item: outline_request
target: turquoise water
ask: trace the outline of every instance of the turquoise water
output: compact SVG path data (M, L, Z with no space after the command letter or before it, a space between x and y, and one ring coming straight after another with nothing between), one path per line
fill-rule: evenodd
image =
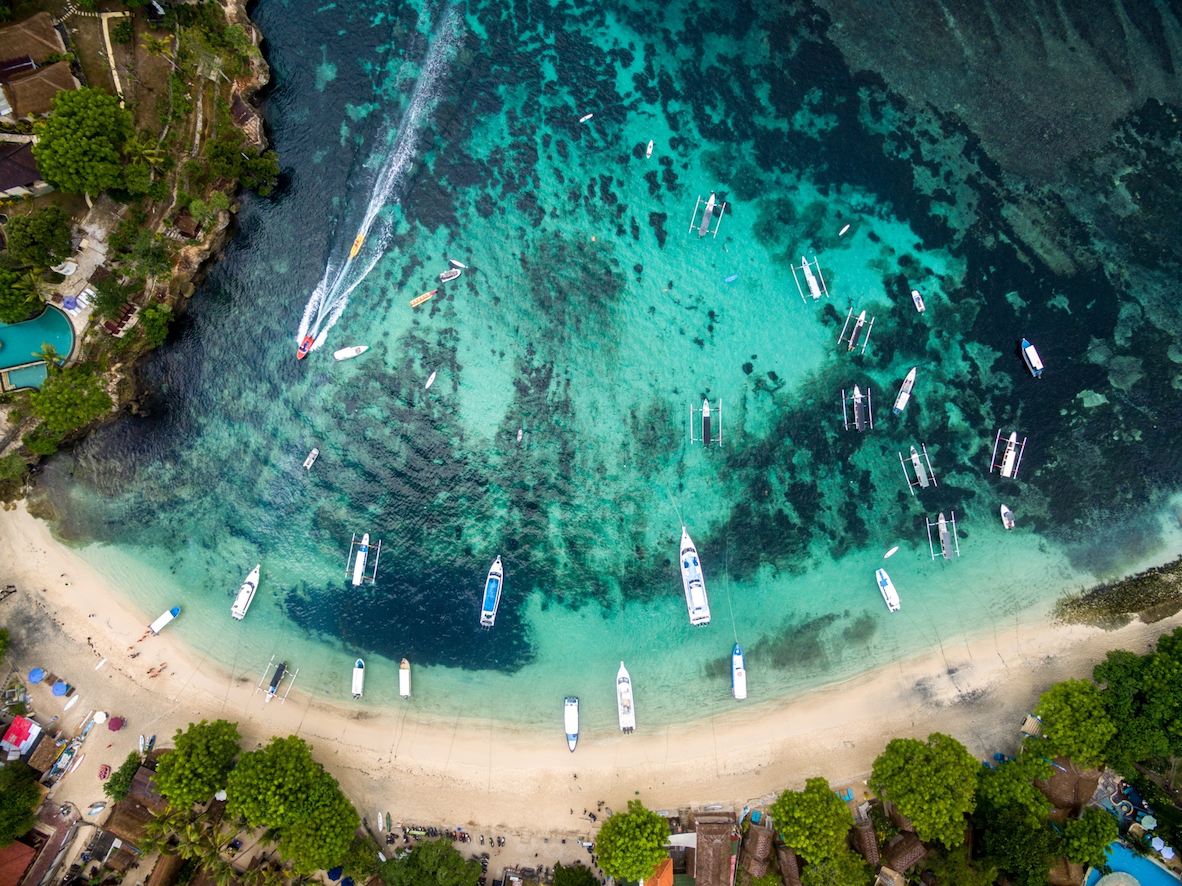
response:
M47 364L41 363L36 365L23 367L9 372L7 377L11 387L15 389L24 388L39 388L47 377Z
M35 318L15 324L0 324L0 370L33 362L45 344L53 346L63 361L69 356L73 348L74 340L73 328L66 314L50 304ZM44 363L39 367L10 373L9 378L13 387L39 387L45 376Z
M1107 852L1107 865L1115 872L1122 872L1130 874L1136 878L1140 886L1174 886L1179 882L1178 878L1154 862L1134 852L1119 840L1109 845ZM1094 886L1101 878L1101 873L1094 869L1090 869L1084 886Z
M397 703L396 661L407 655L415 666L416 708L552 725L565 694L580 694L589 730L613 727L615 670L623 658L633 675L640 729L729 709L729 650L737 638L748 653L750 703L773 700L933 648L956 661L966 634L1003 635L1063 593L1178 549L1176 431L1182 424L1182 383L1170 246L1133 252L1110 272L1098 259L1149 237L1134 211L1109 225L1093 185L1112 163L1150 177L1172 168L1162 115L1152 107L1123 121L1106 153L1081 160L1052 189L996 169L957 120L909 106L887 84L851 70L820 22L754 6L471 4L464 6L319 5L263 0L256 9L277 82L265 108L285 174L274 198L246 201L238 233L169 342L143 369L148 413L107 426L46 470L39 489L59 509L59 530L150 615L182 602L175 632L252 681L275 652L299 668L301 688L347 700L353 658L367 658L367 703ZM708 628L689 627L676 557L683 523L698 545L714 618ZM349 539L366 531L384 543L376 583L355 590L347 580ZM876 428L863 434L843 429L841 392L857 384L874 392ZM997 430L1030 438L1017 481L988 473ZM911 496L897 453L925 442L940 485ZM722 405L723 446L690 443L691 410L706 397ZM933 561L925 524L954 511L963 557ZM484 577L498 554L506 571L495 629L478 629ZM790 266L816 254L831 294L816 304L799 296ZM696 201L714 191L727 204L716 238L688 231ZM876 318L867 352L850 354L837 343L848 310ZM233 592L256 561L264 565L259 593L245 622L229 621ZM885 550L900 547L886 564L902 598L902 612L888 615L873 580ZM1027 376L1016 347L1023 335L1036 343L1048 369L1040 382ZM919 367L912 403L901 417L889 414L896 389L911 366ZM1067 229L1085 271L1045 258ZM293 355L306 329L323 341L302 364ZM457 282L438 284L450 257L469 266ZM1016 511L1019 528L1006 534L997 515L1003 501ZM340 364L330 352L357 343L372 350ZM345 260L359 229L367 235L356 262ZM441 292L417 310L407 302L435 286ZM917 315L908 293L921 289L928 309ZM322 453L310 473L300 466L313 445Z

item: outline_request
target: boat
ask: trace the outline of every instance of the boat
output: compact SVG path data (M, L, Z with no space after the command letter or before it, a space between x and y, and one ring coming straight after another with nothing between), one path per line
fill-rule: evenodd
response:
M138 751L141 756L145 753L147 741L145 734L139 734L138 739Z
M684 525L680 547L680 557L683 586L690 622L694 626L704 626L710 623L710 613L708 599L698 553Z
M379 807L376 818L376 825L379 833L385 832L384 823L385 819L383 810Z
M440 281L445 283L453 280L461 276L462 272L459 268L452 268L445 271L440 274Z
M716 204L716 194L712 192L709 197L705 205L703 217L698 230L699 237L703 237L708 231L713 211Z
M1023 338L1020 345L1022 356L1029 370L1034 378L1041 378L1044 368L1043 364L1037 351L1034 345L1025 338Z
M429 389L435 381L437 375L437 371L432 371L426 381L425 386L424 385L425 390Z
M358 699L362 698L363 694L365 675L365 664L363 659L357 658L355 662L352 674L352 694L354 699Z
M145 753L150 753L153 751L156 741L156 735L152 733L148 738L145 749Z
M564 728L568 748L573 754L577 744L579 732L579 699L575 696L567 696L564 700Z
M645 154L646 158L651 158L653 151L654 145L654 141L650 140L647 145Z
M523 428L519 428L516 437L516 442L520 444L523 438Z
M256 564L241 586L231 610L232 617L237 620L243 620L251 604L256 593L260 575L261 564Z
M173 607L162 614L148 626L151 634L155 635L159 634L161 630L177 617L178 617L181 611L181 607Z
M861 332L865 328L867 319L867 313L866 309L862 309L856 319L847 343L847 352L851 352L856 348ZM863 345L863 353L865 349L865 345Z
M724 280L725 283L730 284L734 282L738 279L739 275L736 273L727 276Z
M368 350L370 346L360 345L340 349L334 352L333 356L336 361L341 361L351 359L360 355Z
M801 266L801 270L811 297L815 300L819 299L824 293L814 273L806 256L802 256Z
M594 115L593 113L589 113L584 115L579 119L579 123L585 123L592 119Z
M630 734L634 731L636 724L633 691L630 674L621 660L616 680L618 719L620 729L623 733Z
M319 449L314 447L309 453L303 464L304 470L310 470L317 459L320 453Z
M399 669L399 693L401 698L411 698L411 667L408 659L402 658Z
M735 699L742 700L747 698L747 682L744 653L740 645L736 642L733 647L732 652L731 672L732 694Z
M297 360L303 360L311 350L315 340L314 336L307 334L301 342L297 350Z
M893 583L885 569L879 568L876 572L876 581L889 612L895 612L899 611L901 605L899 596Z
M286 663L281 661L277 666L269 685L264 701L265 703L269 703L276 695L286 670Z
M417 307L429 300L437 294L438 288L424 293L411 300L409 304L412 308Z
M704 399L702 409L701 427L702 433L702 442L709 446L713 440L712 436L711 417L711 408L708 399Z
M450 265L454 268L464 270L469 269L467 265L454 259L449 258L448 261Z
M503 570L501 558L497 556L489 570L485 584L480 621L481 626L485 628L491 628L494 624L501 596L503 581Z
M364 533L358 546L352 581L352 586L360 586L363 580L369 551L369 541L370 537L368 533Z
M924 313L925 309L924 301L918 290L912 289L911 292L911 297L914 305L918 313Z
M855 429L860 432L866 427L873 428L872 417L869 395L869 391L864 395L858 385L853 386L852 407Z
M361 231L355 238L352 244L349 255L350 260L354 258L359 254L365 239L365 233Z
M1004 503L1000 507L1000 513L1002 524L1006 530L1012 530L1015 525L1015 521L1013 513Z
M934 475L930 476L928 470L920 456L919 452L913 444L910 448L910 459L916 478L916 484L925 489L934 481ZM926 444L924 451L926 459Z
M890 548L884 555L883 559L887 559L893 556L900 549L897 545Z
M902 413L908 404L916 377L917 367L913 367L906 376L900 388L893 406L893 414L898 415Z
M847 233L851 226L851 225L847 223L840 229L839 233L839 237L843 236Z
M1016 476L1025 442L1019 445L1017 431L1011 433L1007 439L1000 467L1001 476L1009 478Z
M943 559L948 560L952 558L953 550L953 539L948 526L948 522L943 512L939 512L937 523L938 535Z

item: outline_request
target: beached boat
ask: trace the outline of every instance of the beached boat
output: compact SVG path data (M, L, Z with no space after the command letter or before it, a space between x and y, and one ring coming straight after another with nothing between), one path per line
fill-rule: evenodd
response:
M357 549L357 553L354 566L352 581L352 586L361 586L364 577L369 551L369 541L370 537L368 533L364 533Z
M617 705L619 726L622 732L629 734L633 732L636 726L633 691L630 674L621 660L616 680Z
M278 689L282 682L286 669L286 663L281 661L277 665L264 698L264 703L269 703L277 695Z
M314 447L309 453L303 464L304 470L310 470L317 459L320 453L319 449Z
M338 350L333 353L334 360L341 361L351 359L365 353L370 346L362 345L343 348Z
M687 608L691 625L700 626L710 624L710 610L703 575L696 548L683 525L680 547L680 558L682 579Z
M430 389L435 380L437 375L437 371L432 371L426 381L425 386L424 385L425 390Z
M501 596L503 580L503 568L501 558L497 555L488 573L484 590L480 620L481 626L487 629L494 625Z
M900 610L901 602L896 589L893 583L885 569L881 568L875 571L876 581L889 612L896 612Z
M1034 345L1025 338L1023 338L1020 345L1022 357L1031 373L1034 378L1040 378L1043 373L1044 367L1040 357Z
M448 261L451 266L458 269L464 270L469 269L467 265L457 260L448 258Z
M1012 530L1015 525L1015 519L1012 511L1003 503L1000 507L1000 515L1003 526L1007 530Z
M732 692L733 697L738 700L747 699L747 679L744 654L740 645L736 642L733 646L731 668Z
M240 588L231 610L232 617L237 620L243 620L254 598L259 582L261 564L257 564L249 574Z
M162 614L154 621L149 626L150 633L154 635L159 634L161 630L178 617L181 611L181 607L173 607Z
M429 300L437 294L438 290L436 289L424 293L411 300L410 305L412 308L417 307Z
M925 305L922 296L918 290L912 289L911 292L911 297L914 305L918 313L924 313L925 309Z
M356 659L352 673L352 695L354 699L360 699L363 695L365 676L365 664L362 658Z
M411 698L411 667L408 659L404 658L401 661L399 671L399 693L401 698Z
M575 752L579 734L579 699L575 696L567 696L564 700L564 729L568 748L571 752Z
M349 255L350 260L356 257L359 253L365 240L365 232L360 232L355 238L351 247Z
M594 117L594 113L589 113L582 116L579 120L580 123L586 123Z
M311 350L315 340L314 336L310 335L306 335L297 348L297 360L303 360Z
M449 282L461 276L462 272L459 268L452 268L445 271L440 274L440 281L444 283Z
M898 415L902 413L908 404L916 377L917 367L913 367L906 376L900 388L893 406L893 414Z
M653 151L654 145L654 141L650 140L647 145L645 154L646 158L651 158Z

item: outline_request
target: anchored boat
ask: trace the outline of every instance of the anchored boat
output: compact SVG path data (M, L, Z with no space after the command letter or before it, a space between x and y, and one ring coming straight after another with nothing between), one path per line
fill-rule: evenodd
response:
M1041 378L1044 368L1043 364L1037 351L1034 345L1025 338L1023 338L1020 345L1022 357L1026 364L1028 369L1034 378Z
M435 380L437 375L437 371L432 371L426 381L424 388L426 390L430 389Z
M399 693L401 698L411 698L411 667L408 659L404 658L401 661L399 671Z
M333 356L336 361L341 361L351 359L360 355L367 351L370 347L363 345L359 345L340 349L334 352Z
M912 289L911 292L911 297L914 305L918 313L924 313L925 309L924 300L918 290Z
M503 579L503 568L501 558L497 556L489 570L485 584L480 621L481 626L486 629L493 627L497 613L501 596Z
M584 115L579 119L579 123L586 123L594 117L594 113L589 113Z
M178 617L181 611L181 607L173 607L161 615L149 625L149 630L151 634L155 635L159 634L161 630L177 617Z
M363 694L365 675L365 664L362 658L356 659L352 674L352 694L354 699L358 699L362 698Z
M650 140L647 145L646 152L646 158L651 158L653 150L654 144L653 140Z
M620 728L623 733L629 734L634 731L636 723L635 716L633 692L630 674L621 660L616 681L618 720Z
M1012 530L1015 525L1015 521L1013 513L1004 503L1000 507L1000 515L1003 526L1007 530Z
M232 617L237 620L243 620L250 606L257 589L260 575L261 563L253 568L240 588L231 610Z
M462 270L466 270L468 266L457 260L448 258L448 262L453 268L457 268Z
M747 698L747 685L744 653L740 645L736 642L732 650L731 674L732 682L732 694L735 699L742 700Z
M572 753L575 751L579 735L579 699L575 696L567 696L564 700L564 728L568 748Z
M897 415L901 414L908 404L916 377L917 367L913 367L908 373L901 386L893 406L893 414Z
M879 568L876 572L876 581L889 612L896 612L900 610L901 602L896 589L893 583L885 569Z
M445 271L440 274L440 281L445 283L453 280L461 276L462 270L453 267Z
M360 586L363 581L366 568L369 551L369 541L370 537L368 533L364 533L357 549L357 553L354 565L352 581L353 586Z
M281 661L277 665L271 680L266 694L264 700L265 703L269 703L276 696L286 671L286 663Z
M683 525L680 549L681 572L685 597L691 625L700 626L710 624L710 613L708 599L704 583L704 579L696 548Z
M437 294L438 288L424 293L411 300L410 305L413 308L417 307L429 300Z
M310 470L318 457L320 453L319 449L314 447L309 453L303 464L304 470Z

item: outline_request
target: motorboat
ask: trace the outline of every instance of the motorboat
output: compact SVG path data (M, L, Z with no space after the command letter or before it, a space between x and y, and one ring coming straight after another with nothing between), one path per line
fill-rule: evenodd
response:
M628 734L633 732L636 724L633 691L630 674L621 660L616 680L616 686L618 717L619 726L622 732Z
M876 581L889 612L896 612L900 610L901 602L897 591L893 583L885 569L879 568L875 573Z
M401 698L411 698L411 667L408 659L402 658L399 669L399 694Z
M487 576L484 590L480 620L481 626L486 629L493 627L497 613L502 592L503 578L503 568L501 558L497 556L491 566Z
M363 695L365 676L365 664L363 659L357 658L355 662L352 674L352 694L354 699L360 699Z
M338 361L342 361L354 358L366 352L370 346L361 345L343 348L338 350L333 353L334 360Z
M1012 530L1015 525L1015 520L1013 512L1003 503L1000 507L1000 515L1003 526L1007 530Z
M355 238L352 244L349 255L350 260L356 257L359 253L365 240L365 232L360 232Z
M913 367L906 376L900 388L893 406L893 414L898 415L902 413L908 404L916 377L917 367Z
M839 231L838 237L843 237L849 230L851 226L848 222Z
M594 117L594 113L589 113L584 115L579 119L579 123L586 123Z
M454 267L445 271L440 274L440 281L444 283L449 282L461 276L462 272L460 269Z
M575 696L567 696L564 700L564 730L568 748L572 753L575 751L579 735L579 699Z
M311 335L306 335L297 348L297 360L303 360L308 354L312 348L315 340L315 337Z
M680 546L680 561L683 586L690 623L694 626L704 626L710 623L710 613L708 599L698 553L684 525Z
M647 145L646 150L646 159L651 158L653 151L654 145L654 141L650 140Z
M437 375L437 371L432 371L426 381L424 388L426 390L430 389L435 380Z
M310 470L317 459L320 453L319 449L314 447L309 453L303 464L304 470Z
M925 310L925 305L922 296L918 290L912 288L911 293L911 297L914 305L918 313L922 314Z
M352 579L352 585L356 587L361 585L363 581L366 568L369 551L369 544L370 538L369 533L364 533L357 550Z
M179 616L182 608L178 607L173 607L162 614L150 624L148 629L152 635L158 635L162 629Z
M467 265L454 259L449 258L448 261L450 265L454 268L464 270L468 269Z
M740 645L736 642L733 647L732 651L731 672L732 694L735 699L742 700L747 698L747 679L744 654Z
M1043 364L1037 351L1034 345L1025 338L1023 338L1020 344L1022 357L1026 364L1028 369L1034 378L1041 378L1044 368Z
M240 588L231 610L232 617L237 620L241 620L245 617L257 590L260 574L261 564L257 564L249 574Z
M898 545L892 547L884 553L883 559L887 559L893 556L899 549Z
M423 293L411 300L410 305L413 308L417 307L429 300L438 293L438 289Z

